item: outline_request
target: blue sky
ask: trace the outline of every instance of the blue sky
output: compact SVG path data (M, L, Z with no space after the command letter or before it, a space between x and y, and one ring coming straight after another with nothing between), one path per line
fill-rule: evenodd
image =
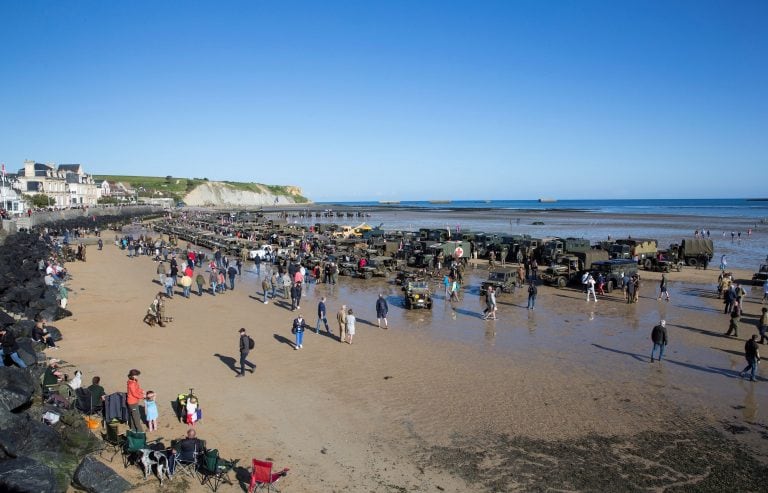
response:
M768 161L768 1L605 1L441 1L106 2L0 1L0 159L13 171L27 158L43 162L78 162L94 173L194 177L299 185L312 200L373 200L464 199L722 197L765 196Z

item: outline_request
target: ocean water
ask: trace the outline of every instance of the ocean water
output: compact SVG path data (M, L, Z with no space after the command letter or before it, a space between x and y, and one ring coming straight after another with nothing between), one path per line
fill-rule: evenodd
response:
M768 254L768 201L749 201L745 199L639 199L635 200L565 200L552 203L541 203L537 201L456 201L449 203L432 203L425 201L404 201L398 204L383 205L377 202L347 202L316 204L315 208L320 207L332 209L336 206L371 208L365 221L374 226L381 225L384 229L415 231L423 227L449 229L453 231L469 230L493 233L526 234L539 238L554 237L571 237L588 239L592 242L627 237L657 239L661 249L672 243L679 243L682 238L693 236L695 231L708 230L715 244L714 264L718 264L721 255L726 255L732 268L756 269ZM296 221L305 223L326 222L354 225L361 223L361 218L346 218L318 219L313 217ZM570 211L585 214L563 215L557 213Z
M728 217L763 219L768 221L768 201L752 201L745 199L619 199L614 200L559 200L555 202L543 203L536 200L463 200L447 203L432 203L428 201L402 201L391 206L401 208L426 209L438 210L463 209L525 210L537 211L558 210L567 210L604 213L686 215L729 218ZM331 207L337 205L366 207L383 205L379 202L370 201L366 202L331 202L317 204Z

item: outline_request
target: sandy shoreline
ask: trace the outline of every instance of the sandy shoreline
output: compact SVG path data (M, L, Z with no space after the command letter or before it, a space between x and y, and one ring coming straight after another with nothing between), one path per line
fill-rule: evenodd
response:
M689 270L671 276L673 301L668 304L655 301L655 274L643 273L646 281L638 305L627 305L614 296L586 306L580 291L542 288L535 313L525 310L523 293L500 296L500 321L480 321L481 304L473 289L487 273L482 266L472 271L462 301L451 308L439 291L433 311L405 311L399 303L399 287L384 282L342 278L339 286L312 286L301 303L304 316L314 325L317 299L325 294L331 315L345 302L359 313L358 334L352 347L324 335L306 334L304 351L293 351L288 327L294 315L279 303L261 304L256 298L260 288L250 263L231 294L168 300L167 307L174 320L167 328L152 328L140 323L147 306L159 288L153 281L156 264L147 257L131 259L111 244L103 252L89 251L88 263L70 263L73 317L56 323L65 333L62 349L50 354L75 363L87 378L99 373L108 392L123 391L128 368L141 368L141 386L159 393L160 435L166 443L184 433L186 427L174 419L169 402L192 386L200 397L204 416L197 432L226 457L241 458L241 465L248 466L251 458L273 457L277 466L293 468L286 482L291 491L436 491L484 491L529 490L528 476L538 474L512 461L516 449L548 455L565 470L578 467L571 458L547 452L548 445L560 443L566 448L588 443L598 452L604 439L622 439L627 447L642 448L638 438L644 433L687 433L707 446L709 426L722 430L724 421L748 428L737 437L764 457L767 450L759 434L765 420L757 403L768 397L764 382L751 384L732 377L743 365L743 338L754 331L754 316L759 310L758 290L751 290L740 340L717 337L727 323L710 291L716 271ZM670 329L669 361L660 366L647 363L649 329L660 317L667 318ZM237 357L237 331L245 326L257 343L251 358L258 366L256 373L236 380L232 367ZM390 330L376 329L374 303L378 291L386 294L390 303ZM115 469L135 483L144 484L136 470ZM140 490L155 491L157 481L148 481ZM730 442L717 443L719 448L734 448ZM220 491L240 491L225 484ZM593 488L604 484L595 476Z

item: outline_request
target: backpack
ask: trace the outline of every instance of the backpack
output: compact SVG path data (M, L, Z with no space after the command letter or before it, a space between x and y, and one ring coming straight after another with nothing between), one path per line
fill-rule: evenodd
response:
M248 346L249 350L253 350L255 347L255 342L249 335L248 338Z

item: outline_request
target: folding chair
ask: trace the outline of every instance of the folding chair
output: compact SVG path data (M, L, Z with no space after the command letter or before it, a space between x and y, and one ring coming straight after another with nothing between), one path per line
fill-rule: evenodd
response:
M254 489L263 491L266 487L266 492L274 491L279 492L275 484L288 474L289 468L285 468L278 472L273 472L273 463L268 461L263 461L256 459L252 459L252 466L251 481L248 489L248 493L252 493Z
M127 430L123 450L123 459L124 467L128 468L128 465L132 463L134 456L140 453L141 450L147 448L146 432L139 432L131 430Z
M103 405L94 403L91 393L88 389L82 387L75 390L75 397L74 406L77 410L86 415L89 416L101 414L103 409Z
M102 436L104 443L102 448L98 454L103 458L104 451L113 451L112 456L107 460L111 463L116 455L123 450L125 442L125 436L118 433L118 422L112 422L107 424L106 431Z
M205 450L205 441L199 439L195 439L195 448L191 451L182 451L180 447L181 443L184 439L180 440L173 440L171 445L175 452L175 460L177 470L193 478L196 478L198 468Z
M236 465L239 460L229 461L224 460L219 457L219 453L217 449L213 449L205 452L199 470L202 476L201 484L205 485L207 482L214 492L215 492L220 484L224 481L231 485L233 484L229 478L228 474Z

